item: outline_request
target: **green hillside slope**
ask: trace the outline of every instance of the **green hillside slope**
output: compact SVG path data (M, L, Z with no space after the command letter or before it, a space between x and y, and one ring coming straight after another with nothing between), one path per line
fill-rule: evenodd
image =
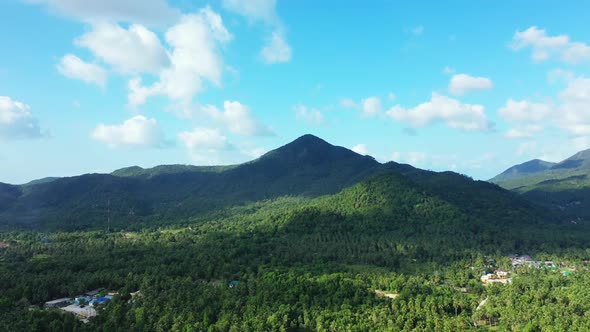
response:
M590 150L584 150L561 162L554 164L547 168L526 174L521 173L508 177L504 173L490 180L507 189L513 190L533 202L563 213L573 221L590 220Z
M420 170L408 165L403 165L392 162L381 164L368 156L362 156L345 148L334 146L312 135L305 135L286 145L270 152L255 160L239 165L224 167L203 167L176 165L161 166L147 170L133 167L117 171L112 174L91 174L66 178L20 187L9 197L1 198L4 208L0 212L0 225L7 227L23 227L56 229L117 228L140 228L147 225L178 224L197 218L206 219L213 215L218 215L235 206L243 206L254 202L288 196L308 199L337 192L382 172L392 172L411 182L415 189L440 198L463 212L495 224L509 224L526 221L561 221L536 206L497 186L450 172L439 173Z

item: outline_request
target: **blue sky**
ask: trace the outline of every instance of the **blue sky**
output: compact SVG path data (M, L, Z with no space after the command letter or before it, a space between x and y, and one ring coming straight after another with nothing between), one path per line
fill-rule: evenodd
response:
M555 2L551 1L452 1L372 1L366 2L242 0L201 1L131 0L107 0L91 3L81 0L7 0L0 4L0 182L21 183L47 176L68 176L92 172L109 172L132 164L148 167L160 164L226 164L244 162L309 132L382 161L394 160L433 170L453 170L480 179L488 179L513 164L536 158L557 161L590 146L590 32L587 16L590 6L586 1Z

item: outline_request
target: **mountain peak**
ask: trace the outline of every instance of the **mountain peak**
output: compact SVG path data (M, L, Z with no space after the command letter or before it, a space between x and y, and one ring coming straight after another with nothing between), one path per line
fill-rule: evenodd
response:
M590 148L579 152L563 161L553 166L552 169L569 169L571 170L576 169L580 170L585 169L590 169Z
M346 160L363 160L365 159L374 161L373 157L362 156L348 149L339 146L335 146L316 136L310 134L306 134L283 146L269 152L260 158L263 160L280 160L284 162L293 163L315 164L324 162L337 163Z
M332 146L331 144L320 138L314 135L310 134L305 134L294 140L286 145L327 145Z
M568 158L568 160L572 159L577 160L590 160L590 149L586 149L586 150L581 151L572 156L573 157Z
M556 165L557 164L538 159L534 159L511 167L492 179L490 181L495 183L509 180L514 178L532 174L540 172L547 170Z

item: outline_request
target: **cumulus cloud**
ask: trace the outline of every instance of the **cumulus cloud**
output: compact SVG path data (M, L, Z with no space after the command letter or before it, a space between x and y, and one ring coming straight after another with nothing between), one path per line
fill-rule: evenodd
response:
M505 137L510 138L530 138L544 129L544 127L540 125L526 125L517 128L513 128L509 130L505 133Z
M382 105L381 101L379 97L372 96L365 99L361 102L361 113L363 117L374 117L380 114L382 110Z
M368 155L369 153L368 148L366 144L357 144L351 148L351 150L359 154L364 155Z
M116 23L100 22L92 25L92 30L78 38L73 42L78 46L89 49L95 56L113 67L118 71L124 73L140 73L145 72L156 73L169 64L168 54L155 33L143 26L138 24L133 24L127 29L123 28Z
M533 141L529 141L531 142L524 142L518 145L516 152L517 156L524 156L533 155L537 150L537 143Z
M349 98L344 98L340 100L340 106L346 109L351 109L358 108L358 104L353 100Z
M575 75L572 71L566 70L559 68L557 68L552 70L547 74L547 78L550 83L560 82L560 81L564 82L568 82L574 79Z
M569 36L564 34L553 36L549 36L546 31L535 26L532 26L523 31L516 31L513 37L512 48L517 51L529 47L532 49L532 60L539 62L544 61L554 56L558 57L561 61L572 64L575 64L586 61L590 61L590 46L584 43L571 41Z
M490 125L486 116L484 106L476 104L466 104L454 99L436 93L432 93L431 100L411 108L405 108L399 105L394 106L386 112L388 116L397 121L402 121L410 123L413 127L423 127L433 122L442 121L449 127L470 131L485 131L489 129Z
M166 40L173 48L170 58L171 65L160 72L159 80L150 86L144 86L139 77L130 80L128 99L130 106L134 107L145 103L149 97L157 95L164 95L173 100L185 104L190 104L194 95L203 90L203 81L208 81L217 86L221 86L221 78L224 66L222 58L219 53L219 47L231 40L232 36L223 24L221 17L207 7L202 9L196 14L187 15L183 16L179 23L169 29L166 33Z
M503 107L498 110L499 115L506 120L513 122L539 122L547 119L552 113L553 106L548 103L537 103L526 100L517 101L511 98L509 98Z
M570 134L578 136L590 135L590 78L580 77L570 81L565 89L559 95L560 102L559 111L559 116L557 120L559 126L567 130Z
M396 151L392 153L392 154L390 159L397 162L410 164L416 166L420 166L424 167L426 163L430 158L425 152L416 151L402 152Z
M272 33L272 34L269 40L266 45L262 49L260 54L262 58L265 63L270 64L281 63L290 61L292 52L290 45L286 42L282 33L276 31Z
M100 124L93 130L92 137L96 140L105 143L109 146L114 148L127 146L132 147L163 147L167 145L162 131L159 125L155 119L149 119L141 115L137 115L125 121L119 125L112 125Z
M222 3L225 8L241 15L252 21L262 21L269 24L275 24L278 19L275 8L276 6L276 0L223 0Z
M178 138L184 145L188 149L194 152L197 151L203 151L214 152L219 150L223 150L231 148L228 139L218 129L204 128L197 127L192 130L179 133Z
M264 151L264 149L248 147L249 143L245 142L239 143L237 147L230 143L229 139L217 128L197 127L190 131L181 132L177 136L178 140L185 146L192 161L197 164L210 165L229 164L243 161L246 158L259 157Z
M91 84L95 84L101 87L105 86L107 79L107 73L103 68L95 64L85 62L76 56L71 54L67 54L62 58L60 62L56 67L61 74L69 78L78 79Z
M168 24L174 21L180 16L180 12L176 9L170 7L166 0L103 0L99 1L77 0L25 0L25 2L37 4L42 4L48 6L51 10L70 17L87 22L111 21L140 23L151 25L163 25Z
M268 127L260 123L254 118L250 109L246 106L237 101L225 101L223 105L224 110L220 110L216 107L212 105L203 106L203 111L213 119L227 128L232 133L243 136L270 136L274 135L273 131Z
M590 136L583 136L579 137L576 137L572 139L572 144L574 147L576 151L580 151L588 149L590 149Z
M499 116L511 123L517 124L516 128L511 129L504 135L511 138L516 138L531 137L535 134L543 130L543 126L548 124L564 130L574 137L590 135L590 79L585 77L579 77L573 78L568 75L567 86L560 92L557 101L537 102L532 102L528 100L516 101L512 99L508 99L505 105L497 111Z
M39 121L34 117L30 111L30 106L22 102L14 100L7 96L0 96L0 139L26 139L39 138L44 136L39 125Z
M299 104L293 107L293 109L296 115L296 119L299 121L302 121L310 125L323 125L325 122L323 114L318 110L314 108L310 108L304 105Z
M448 89L451 94L458 96L460 96L472 91L485 90L490 89L494 86L492 82L489 78L483 77L476 77L465 74L455 74L451 78Z
M270 64L289 62L292 56L292 49L285 37L283 25L276 12L276 0L223 0L222 5L228 10L244 17L252 23L257 22L261 22L274 28L260 52L260 56L265 63Z

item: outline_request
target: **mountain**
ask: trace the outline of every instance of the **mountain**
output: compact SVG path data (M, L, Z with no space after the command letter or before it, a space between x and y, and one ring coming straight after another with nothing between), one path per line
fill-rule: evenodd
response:
M169 222L204 214L229 206L289 195L312 197L336 192L379 171L382 166L371 157L362 156L344 148L334 146L312 135L305 135L286 145L270 152L251 162L232 166L204 167L177 165L160 166L147 170L137 167L126 168L109 174L90 174L44 181L23 186L11 186L10 195L1 196L0 224L9 224L23 226L53 225L74 228L104 223L110 216L113 221L125 224L148 221L159 222Z
M361 155L342 147L335 146L315 136L305 135L292 142L269 152L257 159L240 165L203 167L182 165L168 165L145 169L136 166L119 170L109 174L92 174L56 179L20 186L6 186L0 189L0 226L15 227L78 229L104 227L108 220L114 227L131 227L184 222L222 213L230 208L287 196L307 200L326 195L334 194L365 180L384 173L400 176L414 188L445 201L464 213L478 216L481 221L503 224L536 220L548 221L550 217L543 210L512 193L490 183L474 180L452 172L435 173L393 162L382 164L371 157Z
M506 176L506 173L510 174L509 170L491 179L490 181L520 194L531 201L562 212L573 218L590 219L590 149L580 152L558 163L553 164L549 163L541 164L537 171L514 173L510 176ZM513 167L512 169L528 164L535 165L535 160L527 163Z
M524 176L541 172L549 169L557 163L547 162L539 159L536 159L511 167L489 181L496 183L507 182L511 180L519 178Z
M6 209L10 208L11 205L15 203L18 198L22 193L20 187L2 183L0 183L0 213Z

